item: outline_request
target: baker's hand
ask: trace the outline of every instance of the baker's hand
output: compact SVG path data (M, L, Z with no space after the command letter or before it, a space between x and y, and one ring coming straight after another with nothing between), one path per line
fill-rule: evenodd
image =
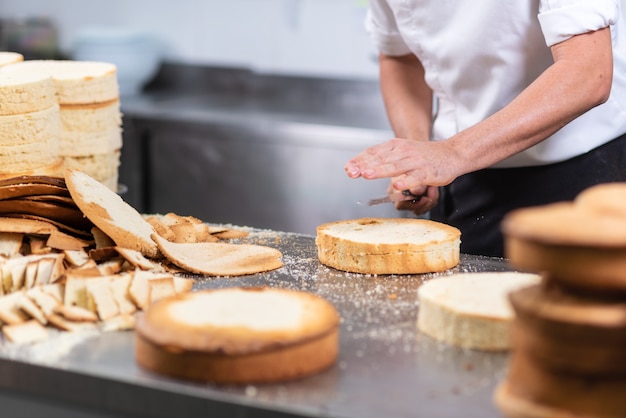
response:
M463 171L461 161L454 148L447 144L448 141L424 141L409 139L395 138L384 143L370 147L366 149L348 162L345 167L346 174L352 178L362 177L366 179L392 178L392 187L399 192L406 190L416 191L423 190L428 186L441 186L449 184Z
M399 192L390 184L387 191L389 196L394 203L396 209L401 210L410 210L416 215L421 215L429 211L437 204L439 196L439 191L437 187L429 187L419 190L406 190Z

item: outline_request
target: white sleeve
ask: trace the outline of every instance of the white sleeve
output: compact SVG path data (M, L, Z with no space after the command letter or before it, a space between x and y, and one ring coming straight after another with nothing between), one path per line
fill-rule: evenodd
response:
M381 53L392 56L408 55L411 51L404 41L396 23L395 17L386 0L370 0L365 22L365 27L371 38L375 46Z
M601 29L616 23L620 15L620 0L541 0L538 17L547 45L550 46L566 40L573 36L584 33Z

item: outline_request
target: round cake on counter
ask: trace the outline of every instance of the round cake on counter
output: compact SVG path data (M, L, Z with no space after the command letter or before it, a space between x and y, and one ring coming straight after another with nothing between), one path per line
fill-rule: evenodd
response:
M226 384L242 384L283 381L300 378L322 371L335 363L339 350L339 316L334 307L324 299L306 292L269 288L227 288L199 291L161 300L150 306L138 320L136 325L135 356L139 366L156 373L178 378Z
M429 280L418 288L419 311L417 324L420 331L440 341L453 345L466 348L493 351L508 350L510 346L510 329L514 314L508 298L509 292L538 283L542 278L535 274L515 272L483 272L481 273L459 273L444 277Z
M324 224L317 227L316 243L319 261L323 264L344 271L366 274L415 274L444 271L458 265L460 258L460 240L461 232L456 228L446 224L424 219L392 218L362 218L358 219L338 221Z

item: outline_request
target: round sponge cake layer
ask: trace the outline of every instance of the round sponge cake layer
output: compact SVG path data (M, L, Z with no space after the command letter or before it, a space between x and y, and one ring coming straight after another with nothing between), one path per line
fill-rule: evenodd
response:
M0 71L0 115L17 115L39 111L50 108L57 105L57 101L55 89L52 79L49 75L43 74ZM6 68L10 66L0 68Z
M520 288L537 284L540 280L540 275L514 272L488 272L484 273L460 273L445 277L432 279L421 285L418 291L419 309L417 326L420 331L436 339L452 345L468 348L487 350L507 350L510 346L510 329L514 314L508 298L509 293Z
M19 146L28 144L39 145L45 144L51 137L58 141L61 129L60 120L60 111L58 105L54 104L52 106L40 111L15 115L10 115L0 116L0 139L1 137L0 148L8 146Z
M502 222L502 228L505 238L505 253L511 264L517 268L529 271L544 272L554 281L566 287L598 293L626 292L626 182L595 185L580 193L573 202L560 202L547 205L518 209L508 214Z
M119 89L117 79L117 69L114 64L102 62L62 60L30 60L0 67L0 72L27 74L52 77L59 104L63 105L70 104L85 104L105 102L117 99L119 95Z
M23 176L40 176L59 177L63 177L64 169L64 159L60 157L49 165L44 165L38 166L28 169L23 169L11 171L4 170L4 169L0 171L0 180L18 177Z
M59 145L59 155L66 157L86 157L101 154L113 154L123 146L123 137L121 128L117 127L105 130L90 132L86 132L68 131L62 130L60 134Z
M24 59L23 55L19 53L15 52L5 51L1 51L0 54L0 66L11 64L23 61Z
M231 288L193 292L162 300L152 305L137 322L136 333L136 360L143 367L158 373L188 379L227 383L277 382L306 376L331 366L336 360L338 353L339 317L333 306L322 298L306 292L266 288Z
M115 152L101 154L97 154L81 157L72 157L64 156L66 168L76 169L88 175L98 181L104 183L105 180L117 175L118 168L120 164L120 151L113 151Z
M0 136L2 140L0 146L0 171L7 173L28 171L45 167L55 164L59 157L59 139L60 127L59 106L55 104L48 108L40 111L16 115L6 115L0 116Z
M4 172L13 172L17 173L22 171L45 167L52 165L58 160L58 144L56 138L51 137L40 143L31 143L22 145L4 146L0 146L0 170Z
M438 222L422 219L388 218L363 218L353 220L339 221L320 225L317 229L316 243L318 251L318 257L321 263L340 270L366 274L416 274L443 271L456 266L460 259L460 232L457 228Z
M65 131L85 133L94 132L105 131L122 125L122 116L120 110L120 104L119 100L113 100L108 102L84 105L63 105L61 108L61 116L62 126Z

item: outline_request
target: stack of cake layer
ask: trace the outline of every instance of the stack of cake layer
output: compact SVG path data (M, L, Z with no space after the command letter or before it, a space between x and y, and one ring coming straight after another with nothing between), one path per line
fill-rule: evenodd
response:
M60 117L60 112L52 79L47 75L28 73L0 73L0 178L7 178L22 175L62 175L63 169L63 160L59 157Z
M0 51L0 66L2 66L15 63L20 62L24 60L24 58L22 54L16 52L4 51Z
M84 172L113 190L117 190L118 172L122 142L122 120L120 111L119 92L116 67L111 63L80 61L31 60L1 67L0 72L19 74L38 74L52 77L60 110L60 120L61 128L59 140L59 155L63 158L65 167L74 168Z
M513 266L521 269L542 272L542 284L513 292L510 297L515 313L512 332L513 351L506 380L497 388L495 401L507 417L547 417L568 416L593 417L626 417L626 362L626 224L626 183L611 183L592 187L582 192L574 201L517 210L506 217L502 227L506 237L506 254Z

